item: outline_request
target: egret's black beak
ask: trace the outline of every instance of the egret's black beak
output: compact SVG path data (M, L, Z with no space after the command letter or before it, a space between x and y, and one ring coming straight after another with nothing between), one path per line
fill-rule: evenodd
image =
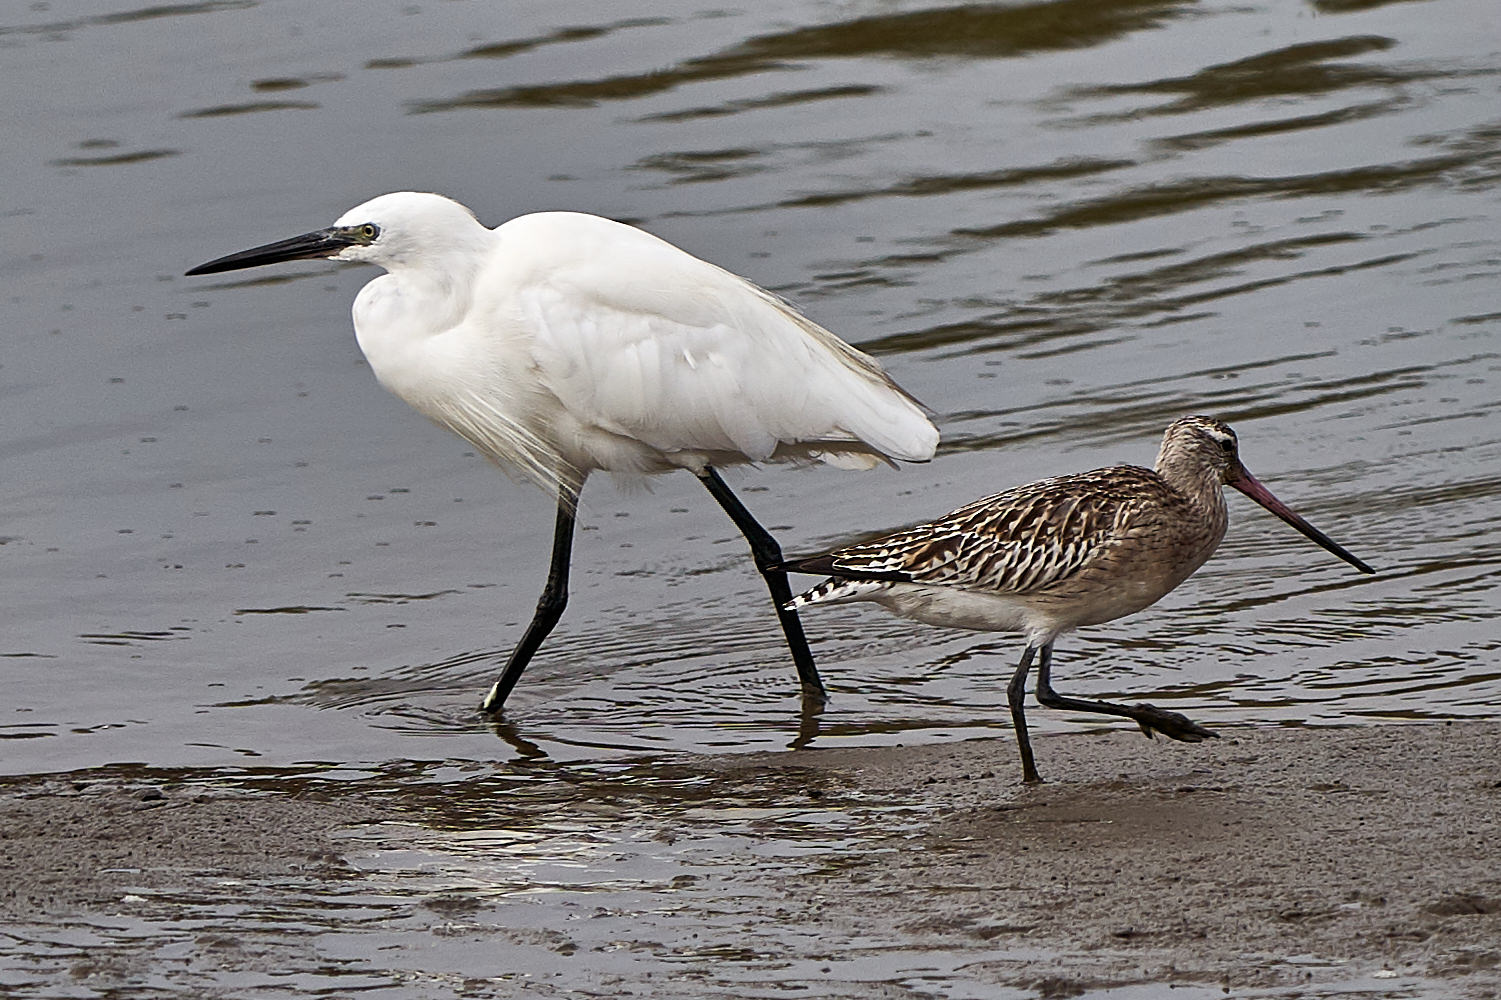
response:
M228 255L197 266L184 273L189 276L216 273L294 260L327 258L348 247L369 242L358 234L358 227L333 227L308 233Z

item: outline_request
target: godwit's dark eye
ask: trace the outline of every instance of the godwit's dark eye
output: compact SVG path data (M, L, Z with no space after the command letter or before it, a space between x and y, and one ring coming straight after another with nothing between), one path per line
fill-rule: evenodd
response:
M1229 454L1233 454L1236 449L1236 443L1234 439L1228 438L1222 438L1219 442L1224 453Z

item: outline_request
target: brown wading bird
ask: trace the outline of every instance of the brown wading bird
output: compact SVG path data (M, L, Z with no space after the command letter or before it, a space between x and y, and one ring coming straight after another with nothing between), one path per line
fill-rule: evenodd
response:
M1023 710L1026 680L1035 655L1038 660L1037 700L1046 707L1121 716L1135 720L1149 738L1156 732L1180 741L1197 742L1217 735L1182 715L1147 704L1125 705L1060 696L1050 687L1052 645L1060 635L1082 626L1104 623L1145 609L1173 590L1208 560L1225 536L1229 516L1221 487L1235 487L1321 546L1367 574L1375 571L1285 506L1240 463L1236 434L1224 423L1201 415L1177 419L1165 432L1154 470L1122 465L1038 481L972 503L934 521L787 565L792 570L831 578L790 601L792 610L813 604L873 601L901 616L940 626L1023 633L1029 643L1006 690L1027 783L1039 783Z

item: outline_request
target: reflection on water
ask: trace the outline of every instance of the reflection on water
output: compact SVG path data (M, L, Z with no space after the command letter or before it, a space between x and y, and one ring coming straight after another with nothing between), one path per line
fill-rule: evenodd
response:
M879 943L825 929L801 943L783 925L776 879L841 877L870 856L858 850L868 838L888 844L928 819L924 810L844 791L828 773L776 767L719 772L664 759L617 765L526 764L495 768L460 762L399 763L366 772L335 765L207 771L121 767L87 774L92 788L163 788L161 809L193 808L193 801L245 793L378 806L405 819L356 827L339 838L347 860L317 857L252 877L227 879L212 872L184 872L161 888L138 870L111 873L122 891L107 913L58 924L39 914L34 925L14 924L0 940L0 967L17 996L38 995L67 976L97 996L125 987L168 997L215 989L260 997L335 991L397 996L416 986L473 995L527 982L553 996L592 986L602 972L621 982L712 973L717 986L792 988L816 980L843 997L880 969L869 967L847 988L837 983ZM952 966L1005 951L983 943L955 945ZM692 996L698 986L662 984L657 995ZM949 950L922 948L929 960Z
M1482 0L1433 5L1375 0L810 4L795 0L737 11L659 0L624 15L575 2L512 10L503 24L463 4L373 11L351 2L131 4L95 9L50 4L10 12L1 26L17 166L0 210L12 226L7 354L0 372L1 560L11 705L0 722L14 772L123 760L203 764L248 756L378 762L410 755L572 761L626 754L947 740L1005 731L1002 690L1020 650L1017 639L932 631L861 609L835 609L809 625L833 700L821 715L800 714L792 669L739 538L687 481L621 497L603 480L586 491L571 608L497 725L474 713L540 589L550 503L501 477L379 392L350 342L346 310L366 271L319 264L205 284L176 276L211 253L310 228L381 189L438 188L474 206L488 224L531 209L576 208L629 219L795 299L819 321L871 351L934 410L945 440L933 464L866 476L777 468L747 471L736 482L791 555L931 517L971 499L1044 475L1152 458L1163 425L1191 411L1234 422L1256 474L1382 572L1355 580L1238 497L1223 550L1194 580L1142 616L1068 637L1058 653L1058 686L1081 695L1166 702L1212 725L1494 716L1499 696L1493 623L1498 597L1498 227L1501 63L1475 26L1493 15ZM1043 730L1100 723L1037 712Z
M911 788L868 789L846 785L837 767L800 768L778 757L733 764L693 755L607 763L404 761L363 768L336 763L203 770L120 766L77 773L51 785L16 782L6 789L52 798L128 797L164 827L189 826L194 811L264 800L318 802L318 817L347 811L360 820L334 834L337 855L322 844L295 856L275 837L266 839L278 863L222 869L122 867L99 873L103 900L82 915L30 912L0 933L0 982L12 996L199 996L221 992L239 996L568 996L739 997L798 993L817 997L1036 996L1036 970L1054 962L1075 977L1074 996L1092 980L1087 971L1121 951L1049 940L1026 918L1090 888L1062 871L1007 884L969 862L997 843L942 830L943 809L914 802ZM1278 991L1285 998L1346 995L1334 976L1358 974L1367 958L1330 960L1262 955L1268 982L1302 982L1314 962L1326 962L1316 987ZM1000 899L977 909L955 904L982 886L920 876L913 886L872 871L919 850L950 871L975 872ZM1050 813L1021 836L1077 837L1078 815L1023 795L961 811L993 824L1037 806ZM1452 992L1409 969L1393 993L1368 980L1347 990L1352 997L1448 997ZM1179 973L1158 968L1133 947L1124 974L1132 982ZM1208 999L1229 987L1174 983L1171 993ZM985 781L993 775L940 771L939 783ZM1167 987L1146 982L1139 996L1159 996ZM1452 949L1453 927L1435 935ZM198 830L189 857L205 850Z
M183 112L181 118L201 118L260 113L270 111L293 110L316 110L320 105L310 102L280 100L276 101L265 100L235 104L222 105Z
M1128 33L1157 27L1193 7L1189 2L1072 0L1001 6L971 5L863 17L753 37L718 53L684 60L668 68L654 68L648 73L469 92L460 97L412 103L414 113L476 108L589 106L606 101L637 99L702 82L794 70L796 61L879 57L917 59L941 57L979 59L1014 58L1047 51L1097 45ZM538 41L486 47L485 54L510 55L546 42ZM546 41L590 39L624 27L649 27L662 22L630 21L590 34ZM793 103L791 95L782 94L779 100L751 105L745 109ZM832 95L815 91L807 95L813 99ZM470 58L476 50L468 50L459 57Z

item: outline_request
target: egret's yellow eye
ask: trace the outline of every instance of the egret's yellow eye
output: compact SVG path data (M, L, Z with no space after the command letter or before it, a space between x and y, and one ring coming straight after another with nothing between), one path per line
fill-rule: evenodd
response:
M378 236L380 231L378 226L372 223L367 223L360 226L357 231L360 237L368 242L375 240Z

